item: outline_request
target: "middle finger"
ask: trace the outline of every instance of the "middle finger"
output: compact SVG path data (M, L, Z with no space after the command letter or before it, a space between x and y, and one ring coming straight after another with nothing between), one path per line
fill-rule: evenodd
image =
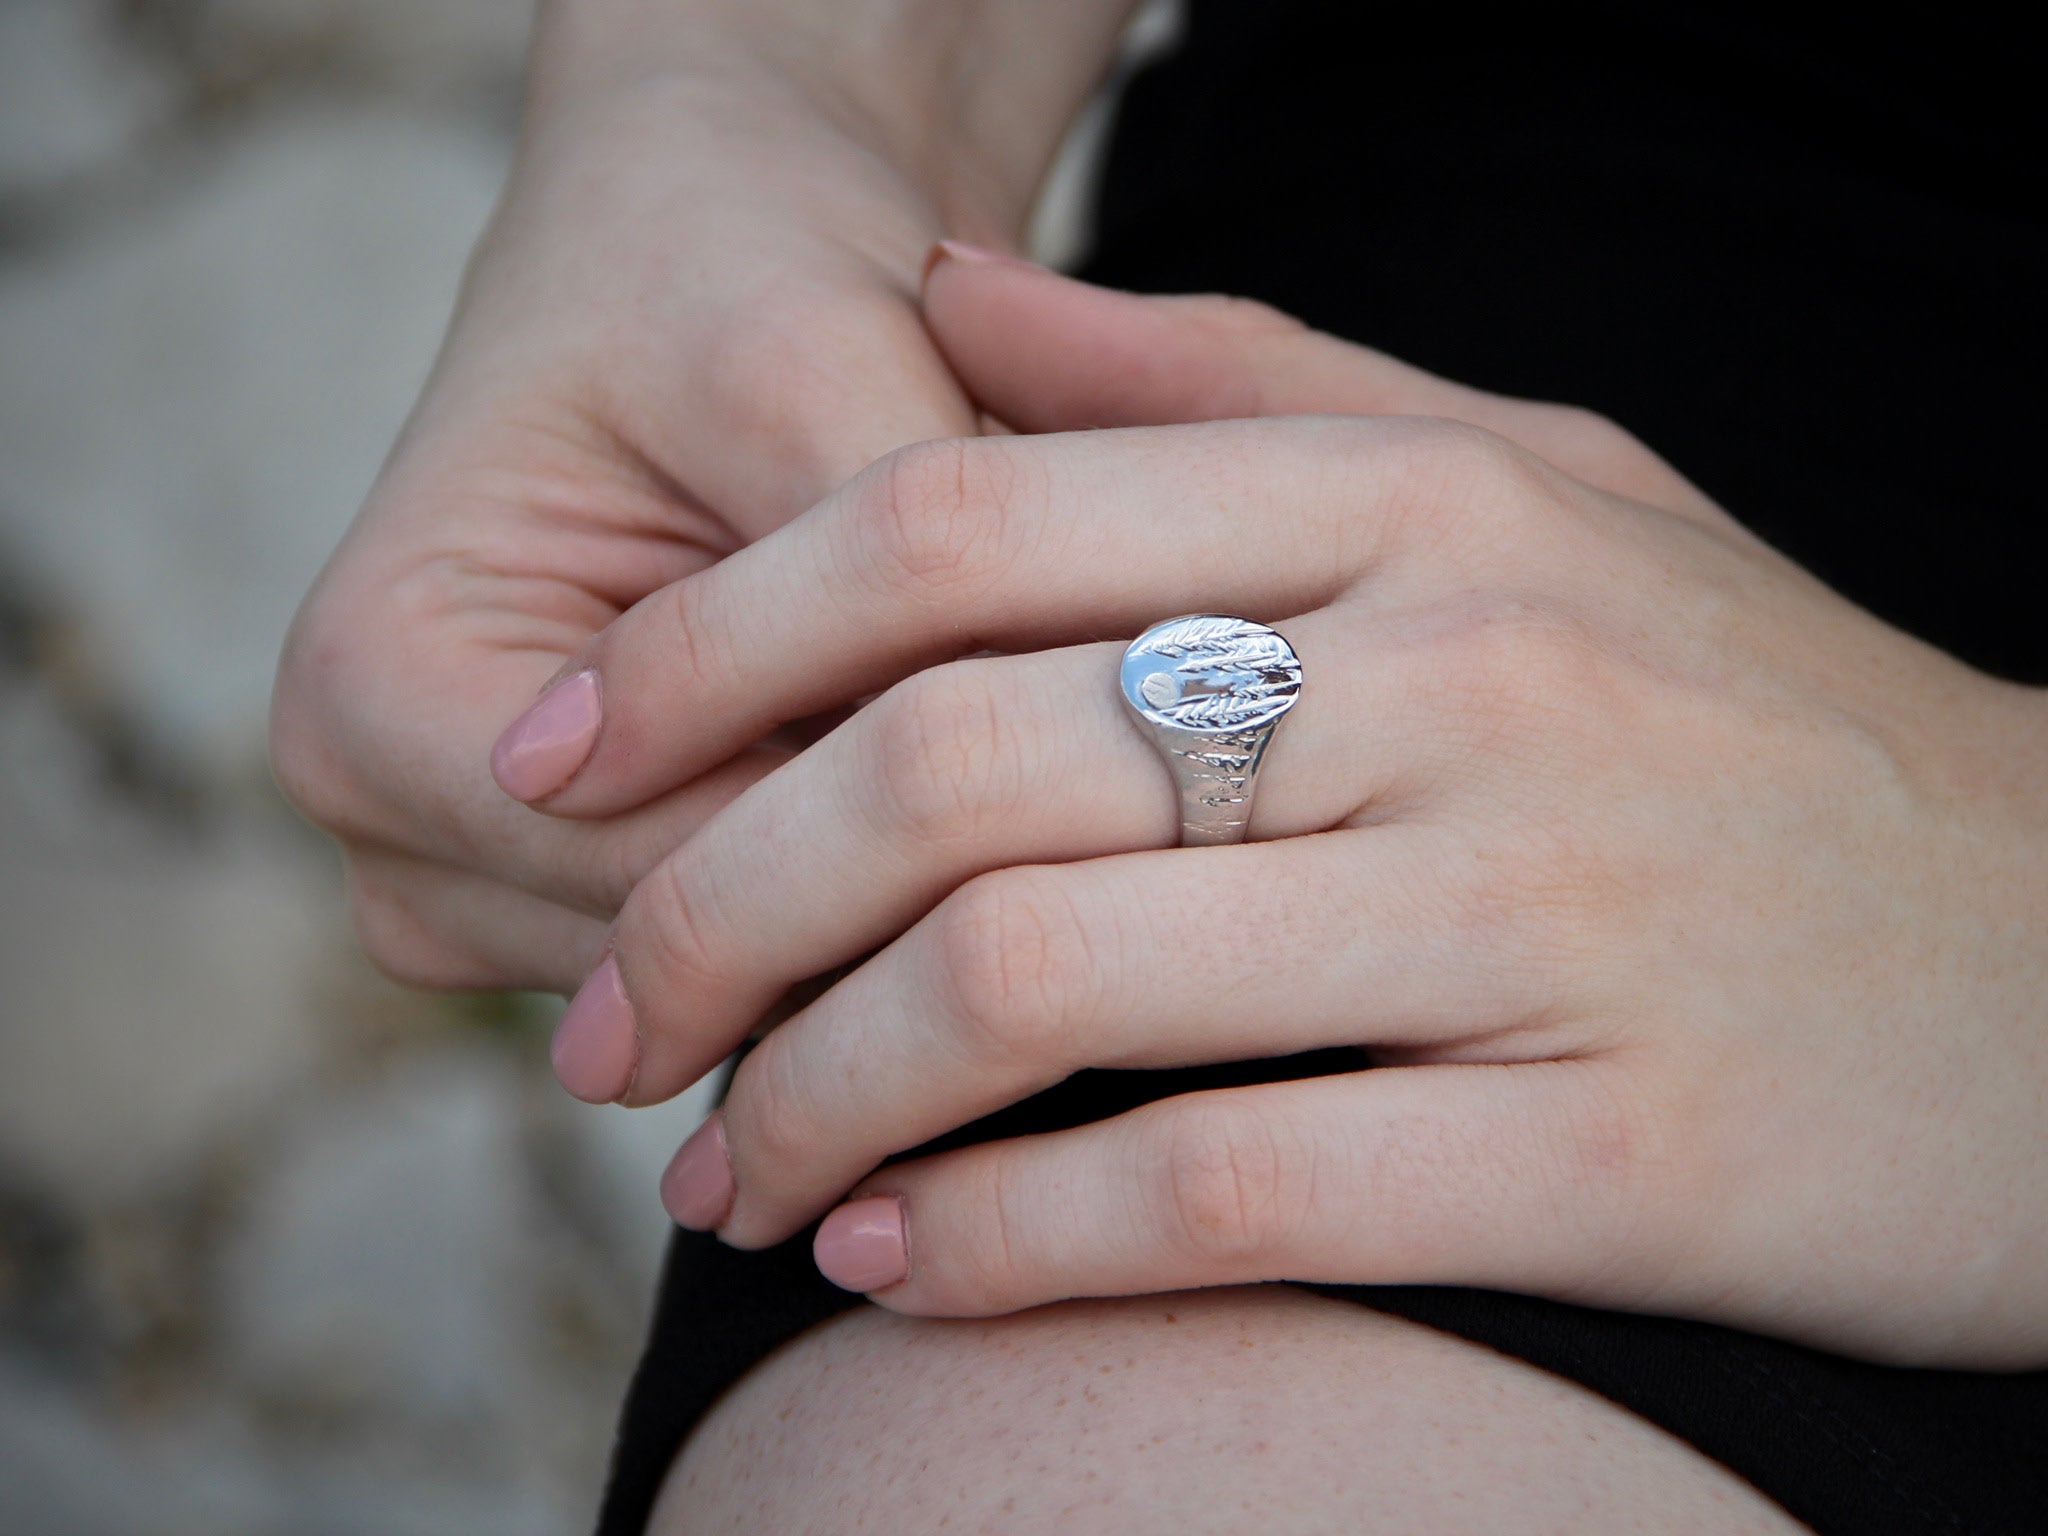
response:
M975 881L810 1008L769 1035L741 1064L711 1137L722 1139L726 1168L706 1168L702 1140L678 1156L663 1195L686 1225L718 1225L727 1241L748 1248L782 1240L883 1161L1059 1082L1080 1068L1167 1068L1281 1055L1339 1045L1443 1046L1446 1041L1485 1035L1489 1060L1529 1048L1499 1037L1537 1011L1542 993L1537 971L1515 962L1520 930L1493 924L1488 946L1470 945L1468 913L1482 909L1480 864L1436 824L1394 823L1248 846L1135 853L1059 867L1005 870Z

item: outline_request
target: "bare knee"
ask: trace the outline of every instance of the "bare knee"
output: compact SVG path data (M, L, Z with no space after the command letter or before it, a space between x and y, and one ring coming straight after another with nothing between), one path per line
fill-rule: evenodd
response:
M918 1532L1206 1533L1413 1532L1797 1532L1804 1529L1724 1468L1618 1406L1525 1364L1380 1313L1277 1286L1069 1304L984 1322L910 1320L865 1307L812 1331L755 1368L701 1424L673 1466L649 1530L655 1536L732 1532L809 1536Z

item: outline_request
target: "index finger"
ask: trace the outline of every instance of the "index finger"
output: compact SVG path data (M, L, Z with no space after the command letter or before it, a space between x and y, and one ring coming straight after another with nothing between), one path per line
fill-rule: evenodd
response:
M980 438L923 443L888 456L791 524L706 571L658 591L619 618L500 739L493 767L507 792L566 817L612 815L682 782L781 724L854 701L929 665L982 650L1025 650L1128 634L1180 611L1220 609L1267 621L1323 604L1385 554L1388 534L1411 506L1437 506L1465 471L1467 491L1498 479L1500 441L1468 427L1408 418L1299 417L1032 437Z

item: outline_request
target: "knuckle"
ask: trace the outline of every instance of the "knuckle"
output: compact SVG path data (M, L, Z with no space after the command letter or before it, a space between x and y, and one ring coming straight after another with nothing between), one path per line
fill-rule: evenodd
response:
M668 860L680 835L674 825L653 822L620 828L620 837L596 839L567 851L553 863L551 873L559 881L563 901L605 921L616 921L635 890Z
M991 1143L956 1161L955 1174L961 1183L953 1198L958 1209L975 1213L975 1219L957 1224L949 1235L944 1284L950 1299L965 1313L978 1314L1006 1311L1013 1308L1020 1284L1028 1281L1030 1270L1020 1257L1032 1253L1029 1212L1036 1208L1031 1172L1012 1144Z
M1519 535L1533 523L1545 521L1544 514L1554 501L1548 470L1525 451L1487 429L1448 419L1423 417L1384 430L1379 439L1393 449L1390 516L1395 524L1442 543L1447 537L1465 555L1519 543Z
M387 978L407 987L428 991L468 990L490 985L492 979L468 949L447 943L434 932L396 882L352 868L348 872L348 912L358 944L373 966Z
M1402 453L1402 468L1425 482L1452 485L1487 483L1497 480L1516 451L1503 439L1480 426L1444 417L1416 417L1401 424L1397 443Z
M1610 718L1619 705L1624 669L1598 635L1579 617L1545 603L1523 599L1496 605L1478 616L1451 640L1443 660L1444 682L1463 706L1475 707L1495 725L1526 726L1549 737L1571 722Z
M1523 999L1532 1016L1545 1015L1560 997L1612 976L1617 955L1627 953L1648 912L1664 906L1666 878L1656 854L1646 854L1574 824L1567 791L1556 796L1557 815L1532 817L1515 832L1492 839L1482 854L1453 878L1445 892L1445 928L1461 951L1480 958L1502 988Z
M679 855L662 862L627 899L615 930L617 947L633 974L652 977L657 984L647 990L655 994L700 992L716 985L721 974L716 964L714 942L704 899L697 889L686 860Z
M1016 745L1006 711L970 665L938 668L897 687L874 713L869 781L880 798L879 817L890 830L925 844L946 844L971 836L983 826L992 809L1008 797L1002 777L1016 765Z
M823 1118L799 1068L798 1052L789 1046L787 1032L773 1031L739 1064L727 1096L724 1114L734 1164L754 1180L773 1179L776 1170L799 1169L816 1160Z
M1607 416L1583 407L1538 401L1528 407L1538 415L1541 436L1538 445L1544 456L1573 474L1609 488L1661 502L1669 497L1677 475L1632 433Z
M738 660L739 647L729 627L718 622L723 609L718 599L722 586L715 569L705 581L678 580L658 592L651 607L659 625L654 660L664 693L693 685L699 689L731 692L733 683L745 670ZM647 671L649 654L638 639L637 615L629 613L628 622L612 627L599 642L603 671L629 676ZM608 722L614 731L634 725L630 711L625 719ZM629 736L615 745L615 750L631 749Z
M1626 854L1578 813L1589 780L1614 759L1616 746L1648 730L1640 684L1629 664L1571 616L1523 604L1494 614L1449 640L1430 680L1443 730L1473 778L1510 792L1523 813L1488 839L1483 855L1451 878L1452 918L1471 954L1489 956L1502 973L1557 983L1559 966L1590 961L1610 918L1647 895L1641 876L1653 866L1654 854Z
M1641 455L1644 451L1637 439L1609 417L1585 407L1551 402L1536 402L1532 408L1540 412L1546 429L1545 439L1567 445L1588 462L1608 462L1627 455Z
M1290 1136L1257 1108L1233 1102L1227 1093L1184 1100L1162 1116L1157 1133L1162 1143L1157 1161L1164 1228L1170 1239L1200 1264L1218 1266L1231 1273L1255 1272L1262 1263L1278 1257L1303 1220L1305 1181L1297 1180Z
M453 785L432 726L436 722L419 689L418 615L421 593L435 583L372 580L345 559L324 574L295 617L282 648L272 696L268 736L271 771L281 793L308 821L346 844L419 845L425 827L443 834L474 819L464 786Z
M344 680L362 670L349 634L311 609L301 614L287 639L274 688L268 739L272 776L287 801L312 824L342 839L368 835L374 830L344 747L348 732L336 728L336 718L352 692Z
M1021 454L1002 445L968 439L942 439L899 448L863 473L854 486L855 569L865 571L888 592L943 593L979 583L1001 572L1020 492Z
M1184 308L1183 312L1237 359L1237 366L1221 370L1194 395L1201 420L1282 415L1285 409L1276 402L1272 381L1293 372L1295 351L1310 332L1306 324L1261 301L1229 295L1205 294L1164 301Z
M271 775L285 801L310 824L332 835L346 837L366 831L358 814L355 796L351 793L327 743L302 727L281 725L274 719L270 730L269 749Z
M1191 297L1187 302L1201 306L1202 312L1213 325L1248 339L1259 340L1277 337L1294 338L1309 334L1309 328L1303 321L1263 301L1231 294L1202 294Z
M1565 1124L1560 1155L1574 1193L1593 1196L1597 1205L1612 1209L1632 1206L1645 1190L1663 1186L1684 1163L1673 1156L1661 1133L1654 1107L1640 1095L1632 1096L1614 1091L1587 1091Z
M1627 1255L1641 1283L1680 1265L1688 1227L1704 1212L1719 1210L1729 1198L1693 1152L1710 1133L1705 1125L1687 1122L1685 1110L1659 1101L1659 1095L1608 1087L1587 1092L1555 1136L1550 1152L1560 1169L1558 1222L1578 1228L1587 1247Z
M845 406L845 382L871 353L872 340L862 333L859 313L842 294L802 281L770 281L745 304L730 311L707 335L698 378L717 382L709 403L720 425L736 439L759 445L764 455L810 472L793 478L829 485L845 477L843 469L835 474L816 433L817 422ZM784 517L802 510L800 502L777 509Z
M947 1018L964 1053L974 1060L1021 1061L1038 1065L1078 1066L1091 998L1097 992L1096 968L1083 925L1051 872L1012 869L980 877L960 889L937 911L936 966Z
M1284 368L1301 339L1311 334L1305 323L1262 301L1226 294L1200 294L1165 300L1249 365L1233 381L1237 395L1250 414L1264 414L1267 408L1260 380L1261 365Z
M1523 602L1483 625L1477 646L1479 666L1484 674L1518 695L1542 699L1571 697L1595 685L1606 661L1597 640L1570 616L1537 604Z

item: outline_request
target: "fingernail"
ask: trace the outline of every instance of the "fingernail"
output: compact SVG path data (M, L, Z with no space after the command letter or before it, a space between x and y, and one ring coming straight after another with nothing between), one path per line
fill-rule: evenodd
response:
M814 1256L818 1268L825 1277L845 1290L867 1293L897 1284L909 1273L903 1204L897 1197L879 1197L853 1201L832 1211L822 1222L814 1242Z
M662 1175L660 1187L663 1206L678 1225L694 1230L709 1231L724 1221L733 1203L735 1188L722 1127L722 1116L715 1113L684 1142Z
M491 766L496 783L510 796L525 803L539 800L564 787L588 759L601 725L602 710L597 673L587 669L572 675L548 690L504 730L492 749Z
M928 281L934 270L944 261L951 259L965 264L1018 267L1043 270L1037 264L1020 257L955 240L948 239L936 242L927 253L920 281Z
M569 1004L553 1036L550 1059L557 1079L573 1096L591 1103L614 1103L622 1097L631 1084L638 1057L638 1039L634 1015L615 958L609 957L589 976Z

